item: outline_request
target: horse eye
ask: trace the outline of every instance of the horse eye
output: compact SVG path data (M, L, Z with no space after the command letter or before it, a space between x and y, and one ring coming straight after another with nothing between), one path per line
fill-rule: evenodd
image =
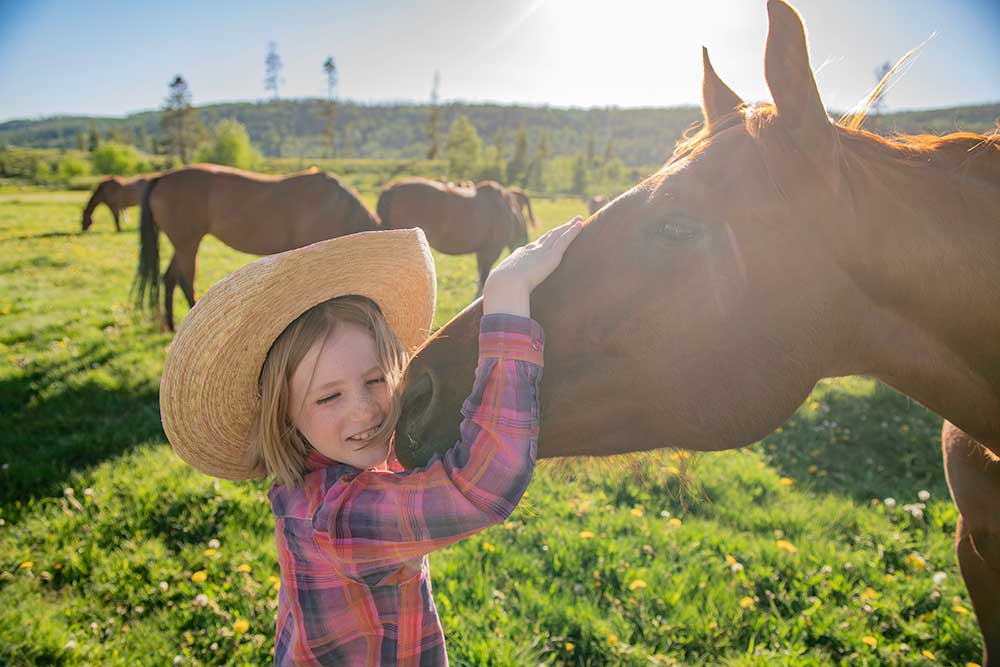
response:
M683 242L692 240L701 235L702 231L701 225L692 221L686 220L672 220L662 224L659 230L660 234L669 241L676 242Z

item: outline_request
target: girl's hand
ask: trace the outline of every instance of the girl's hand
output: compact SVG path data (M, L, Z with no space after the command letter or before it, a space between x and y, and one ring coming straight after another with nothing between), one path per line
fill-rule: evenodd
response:
M492 270L485 283L483 293L483 314L506 313L530 317L530 292L547 278L560 263L565 250L582 229L582 218L578 216L572 220L550 230L535 241L517 249Z

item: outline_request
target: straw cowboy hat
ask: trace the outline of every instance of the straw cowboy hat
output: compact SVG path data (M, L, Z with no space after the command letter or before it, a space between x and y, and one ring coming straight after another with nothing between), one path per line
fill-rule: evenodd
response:
M211 287L185 317L167 353L160 386L160 409L164 430L175 452L189 464L208 475L235 480L258 478L267 474L262 466L252 467L248 453L256 438L254 427L259 408L258 382L263 363L274 341L290 323L309 308L333 298L350 295L366 296L376 303L405 347L413 351L429 334L435 306L436 289L434 265L425 236L420 229L365 232L344 236L263 258L240 268Z

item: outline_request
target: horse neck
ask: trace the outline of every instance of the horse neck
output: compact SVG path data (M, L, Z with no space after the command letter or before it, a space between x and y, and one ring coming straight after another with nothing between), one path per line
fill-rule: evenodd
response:
M97 188L94 192L86 204L84 211L84 216L91 216L96 207L105 202L105 195L104 188Z
M976 165L955 159L955 146L943 144L924 151L895 151L888 143L848 158L846 174L853 209L851 222L844 224L853 246L841 259L853 281L867 297L862 326L866 332L866 370L971 432L1000 440L1000 336L1000 257L995 251L1000 245L1000 178L1000 151L987 144Z

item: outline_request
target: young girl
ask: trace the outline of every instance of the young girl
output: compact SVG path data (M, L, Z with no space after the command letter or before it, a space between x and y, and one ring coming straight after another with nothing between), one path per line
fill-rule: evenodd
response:
M161 410L165 431L176 452L198 470L230 480L274 476L270 493L281 578L274 657L277 665L447 665L445 643L431 592L426 554L506 519L514 509L531 478L536 455L543 342L542 328L529 317L529 294L560 262L563 252L582 227L579 217L514 252L491 273L484 287L479 360L473 390L463 406L459 442L418 470L401 471L392 453L392 433L399 414L399 384L408 355L428 333L434 310L434 268L421 230L378 231L347 236L259 260L238 270L209 290L186 317L169 350L161 384Z

